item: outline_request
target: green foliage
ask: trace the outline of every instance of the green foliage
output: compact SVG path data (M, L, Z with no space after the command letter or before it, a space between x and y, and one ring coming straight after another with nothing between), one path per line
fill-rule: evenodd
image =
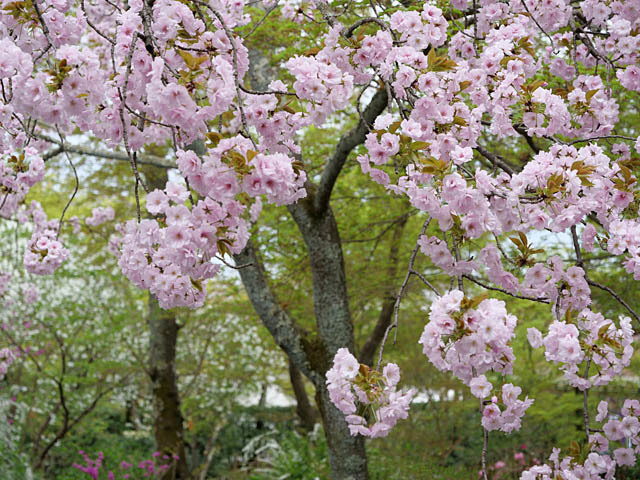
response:
M266 444L260 453L258 465L268 465L256 468L250 476L250 480L277 480L286 478L292 480L314 480L320 478L329 478L328 455L325 438L321 429L317 428L314 432L307 434L300 434L294 431L286 431L272 439L270 443Z
M141 461L151 459L154 451L154 443L150 431L132 431L127 429L123 412L112 407L106 407L97 411L84 422L56 448L51 453L46 471L46 478L51 478L69 480L87 480L87 474L72 467L73 463L83 464L79 451L84 451L93 459L97 458L99 452L104 452L104 457L102 471L119 471L121 462L125 461L131 464L138 465Z
M3 480L36 480L40 477L34 474L30 465L28 456L20 451L20 439L17 431L13 423L23 421L23 412L18 405L7 397L7 392L2 390L2 386L0 386L0 424L0 470ZM9 418L13 418L12 422L5 421Z

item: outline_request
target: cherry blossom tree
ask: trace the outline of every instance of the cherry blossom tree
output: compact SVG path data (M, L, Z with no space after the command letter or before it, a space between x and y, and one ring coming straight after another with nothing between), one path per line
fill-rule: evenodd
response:
M110 0L3 1L0 16L0 65L1 109L0 215L32 225L32 236L24 252L24 269L35 275L51 274L72 254L64 240L74 234L64 208L60 218L50 219L36 203L24 203L30 188L43 179L47 159L63 154L74 172L73 154L129 162L137 207L110 242L123 274L163 309L202 306L206 297L206 282L224 268L237 268L258 316L297 368L314 384L328 442L331 468L335 478L368 479L362 436L383 436L407 414L413 391L397 390L401 374L394 364L381 367L384 346L399 323L401 298L414 275L434 293L420 345L433 365L458 377L479 400L483 438L481 475L487 479L486 455L490 430L516 431L532 402L516 383L511 343L518 320L491 291L546 304L553 319L545 333L531 327L527 336L532 348L544 348L547 361L557 364L567 383L584 393L584 439L582 448L522 473L522 478L613 478L618 467L633 465L640 450L640 407L635 399L625 401L621 420L607 420L607 404L599 403L593 425L589 394L624 372L630 362L640 317L618 292L590 278L584 255L598 250L611 254L634 279L640 279L637 169L640 138L632 116L640 86L638 61L640 4L634 0L568 2L564 0L456 0L450 2L267 2L252 18L244 1ZM357 359L339 230L330 203L336 182L353 152L363 174L418 210L425 220L391 310L367 342L367 359ZM274 295L249 229L259 218L263 202L285 206L304 239L311 267L316 332L304 332ZM312 168L300 141L310 128L334 122L346 127L320 171ZM251 39L272 16L296 29L295 45L275 49L267 59ZM626 316L610 319L592 308L591 289L604 290L625 308ZM419 253L453 279L446 293L413 266ZM178 171L158 185L140 172L145 163ZM571 256L548 255L538 245L542 241L568 244ZM111 210L95 210L89 225L111 218ZM471 295L471 287L488 290L483 296Z

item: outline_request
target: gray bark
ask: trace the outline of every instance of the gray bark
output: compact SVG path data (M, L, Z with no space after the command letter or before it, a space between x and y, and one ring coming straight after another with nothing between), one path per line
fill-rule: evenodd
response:
M306 241L311 263L314 292L314 306L318 335L313 337L304 333L281 307L267 284L263 269L251 243L241 254L234 256L238 264L253 264L240 270L241 277L254 308L277 342L289 356L294 365L310 379L316 388L316 401L319 407L327 441L331 472L333 480L369 480L364 438L351 436L343 415L330 401L325 381L325 375L337 350L343 346L353 351L354 342L352 321L350 317L342 252L337 226L330 209L323 215L312 217L301 204L289 207Z

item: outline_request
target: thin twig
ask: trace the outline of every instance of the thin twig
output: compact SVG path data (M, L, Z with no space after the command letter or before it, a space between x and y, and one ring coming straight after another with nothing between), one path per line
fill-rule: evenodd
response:
M413 267L420 245L417 243L411 254L408 267L407 272L395 300L394 307L394 321L386 329L381 343L376 370L380 369L384 348L389 334L392 329L397 328L400 302L406 288L407 288ZM428 218L424 223L418 238L424 235L432 218ZM394 339L394 345L395 343L395 337Z
M44 34L47 41L47 45L43 51L33 61L34 65L50 50L53 45L53 43L50 37L50 33L45 21L41 13L37 3L37 0L33 0L32 4L36 13L36 15L41 26Z
M617 300L636 320L640 326L640 316L613 290L609 287L596 282L585 276L588 284L595 287L607 292Z
M583 268L583 260L580 247L575 224L570 229L571 231L573 244L576 255L576 266ZM586 270L585 273L586 275Z
M554 43L552 38L542 27L531 13L528 8L524 0L520 0L527 13L542 33L549 39L551 47L553 47Z
M253 263L249 263L238 265L233 265L227 262L223 257L216 255L215 254L214 258L220 261L225 265L230 268L238 270L252 266L253 266Z
M79 188L79 180L77 172L75 167L71 160L70 156L65 150L65 155L69 164L71 167L74 174L75 182L74 190L63 210L59 221L57 234L56 235L56 239L58 239L60 234L64 218L66 213L77 193ZM61 144L64 150L64 139L57 126L56 125L56 129L60 138Z
M529 297L515 294L509 292L503 289L496 287L491 286L484 283L476 278L469 275L463 275L463 277L484 288L488 290L497 291L518 299L533 301L541 303L549 304L550 303L548 299L544 298Z
M204 2L197 1L211 11L214 16L218 19L229 41L232 50L233 72L234 80L236 88L236 93L238 101L238 107L244 132L251 142L256 150L258 149L257 144L249 132L243 105L242 106L243 101L240 92L241 92L240 81L238 71L237 47L236 46L235 39L231 31L220 14L214 10L211 6Z
M436 294L436 295L441 296L441 294L438 289L429 282L424 276L424 275L419 272L414 270L410 270L409 273L416 276Z
M84 14L85 19L89 27L94 30L97 34L106 40L111 44L114 45L116 44L115 40L112 39L98 29L90 20L86 10L85 4L85 0L82 0L81 4L81 8Z
M487 473L486 459L488 448L488 431L482 426L483 434L483 444L481 458L482 464L482 468L483 480L488 480ZM482 399L480 399L481 413L482 416Z
M272 6L268 8L264 15L254 26L248 33L243 36L243 39L246 39L254 33L262 24L267 18L278 6L278 2L276 1Z
M383 21L378 18L372 17L367 17L369 18L364 18L357 21L350 26L350 27L346 29L342 35L344 38L348 38L352 36L355 30L361 26L368 23L375 23L385 30L390 31L389 26Z
M579 143L589 142L597 140L616 139L620 139L635 142L637 138L627 137L629 136L619 135L614 134L612 135L596 136L588 138L575 140L567 143L569 145L573 145Z
M128 141L127 122L125 122L124 111L128 86L129 77L131 72L131 64L136 42L138 37L134 36L132 40L126 61L126 70L122 89L118 88L118 92L121 103L119 109L119 115L123 130L122 134L123 138L123 142L135 177L135 185L134 189L136 200L137 214L138 222L140 222L141 216L139 194L139 185L141 185L147 194L150 191L141 178L137 166L137 158L136 153L132 154Z

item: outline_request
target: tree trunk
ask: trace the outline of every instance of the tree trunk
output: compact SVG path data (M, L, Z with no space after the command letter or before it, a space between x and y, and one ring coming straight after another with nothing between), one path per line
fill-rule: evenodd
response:
M321 415L327 440L332 480L369 480L364 438L350 435L344 416L329 400L325 376L338 349L344 347L355 353L353 327L349 306L342 248L337 225L329 203L333 187L351 151L357 146L363 143L373 121L387 107L387 94L383 88L375 94L356 127L344 134L337 143L334 153L329 159L317 185L308 180L305 186L308 196L287 208L297 225L304 239L309 257L312 275L316 335L306 335L282 307L267 283L266 275L251 240L241 253L234 256L237 265L251 264L239 271L248 295L257 313L278 344L288 355L291 363L310 380L316 389L316 399ZM270 75L264 61L260 62L260 53L253 51L249 74L253 88L264 88Z
M178 330L178 326L174 315L170 312L160 309L156 297L150 294L149 301L149 312L148 321L150 333L150 353L149 372L151 377L154 411L154 435L158 450L163 455L175 455L179 457L161 478L162 480L185 479L191 478L186 460L183 432L183 419L180 409L180 403L175 370L176 347Z
M333 480L369 480L364 438L360 436L351 436L344 418L344 414L337 409L330 400L326 388L316 390L316 401L320 409L324 427L328 450L330 467Z
M318 209L316 193L311 185L307 186L308 197L293 205L289 205L288 209L303 236L309 256L312 276L314 304L314 310L318 334L312 353L311 365L321 375L322 381L315 381L317 403L321 413L328 447L329 461L333 480L369 480L364 439L360 436L354 437L350 435L344 416L330 401L326 385L325 376L338 349L344 347L354 352L354 338L347 291L342 247L337 224L330 206L326 204L324 208Z
M239 270L244 286L257 313L278 344L287 354L293 363L303 374L309 378L316 389L316 400L320 411L328 446L329 461L332 480L369 480L364 440L360 437L351 437L344 416L330 401L326 387L325 374L334 356L327 345L340 340L337 335L329 335L328 341L321 337L322 333L318 336L306 336L279 303L267 283L263 267L250 240L248 245L241 253L234 256L237 264L250 265ZM340 326L350 334L341 340L343 346L353 346L352 326L348 325ZM320 318L316 310L316 321L329 320L323 314ZM322 332L330 331L330 325L325 324ZM343 261L340 253L338 261ZM335 330L341 330L339 324Z

